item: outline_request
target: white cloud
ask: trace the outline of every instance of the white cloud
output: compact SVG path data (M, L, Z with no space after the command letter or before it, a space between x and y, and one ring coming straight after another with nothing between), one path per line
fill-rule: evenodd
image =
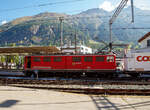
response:
M114 2L114 0L109 0L111 1L107 0L103 0L105 1L103 3L99 5L99 9L100 8L106 11L110 11L109 12L114 10L115 8L119 6L120 2L120 0L115 0L118 2ZM134 6L143 10L150 10L150 5L149 7L150 1L150 0L133 0ZM128 4L124 7L126 8L130 6L131 6L131 1L130 0L126 3Z
M2 25L7 23L7 21L5 20L1 22Z
M142 10L150 10L150 5L149 7L150 1L148 0L133 0L133 5L138 8ZM131 2L129 0L127 4L125 7L126 8L130 6L131 6Z
M105 10L105 11L109 11L109 12L114 10L115 9L115 5L114 7L111 2L107 1L104 1L103 3L99 5L99 8Z

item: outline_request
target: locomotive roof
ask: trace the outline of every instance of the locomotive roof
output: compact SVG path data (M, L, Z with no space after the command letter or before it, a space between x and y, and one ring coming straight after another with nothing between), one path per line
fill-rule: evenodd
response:
M107 55L115 55L113 54L50 54L52 55L48 54L50 55L28 55L31 56L92 56L97 55L95 56L100 55L102 56Z

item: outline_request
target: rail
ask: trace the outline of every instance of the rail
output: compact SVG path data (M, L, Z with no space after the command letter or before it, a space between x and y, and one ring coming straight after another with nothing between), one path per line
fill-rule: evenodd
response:
M150 83L148 80L147 82L143 81L138 82L136 81L128 81L130 82L124 81L107 81L101 80L97 81L91 80L92 81L86 80L68 80L62 79L64 80L56 79L58 80L53 79L49 80L43 79L36 79L26 78L22 79L6 78L0 78L0 84L3 85L9 86L22 87L40 89L47 89L60 91L67 92L81 93L88 94L103 94L120 95L150 95Z

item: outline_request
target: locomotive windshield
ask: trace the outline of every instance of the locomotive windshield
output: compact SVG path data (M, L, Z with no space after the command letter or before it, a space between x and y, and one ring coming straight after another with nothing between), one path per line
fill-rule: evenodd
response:
M112 56L107 56L107 62L114 62L114 57Z

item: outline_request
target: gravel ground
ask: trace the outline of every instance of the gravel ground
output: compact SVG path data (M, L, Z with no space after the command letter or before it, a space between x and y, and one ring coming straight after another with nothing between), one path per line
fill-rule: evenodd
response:
M34 84L36 85L30 85L26 84L23 86L32 87L47 87L52 88L50 87L55 88L91 88L95 89L93 88L98 89L138 89L143 90L150 89L150 85L40 85L40 84L38 85ZM10 84L12 85L20 86L22 85L14 84Z

